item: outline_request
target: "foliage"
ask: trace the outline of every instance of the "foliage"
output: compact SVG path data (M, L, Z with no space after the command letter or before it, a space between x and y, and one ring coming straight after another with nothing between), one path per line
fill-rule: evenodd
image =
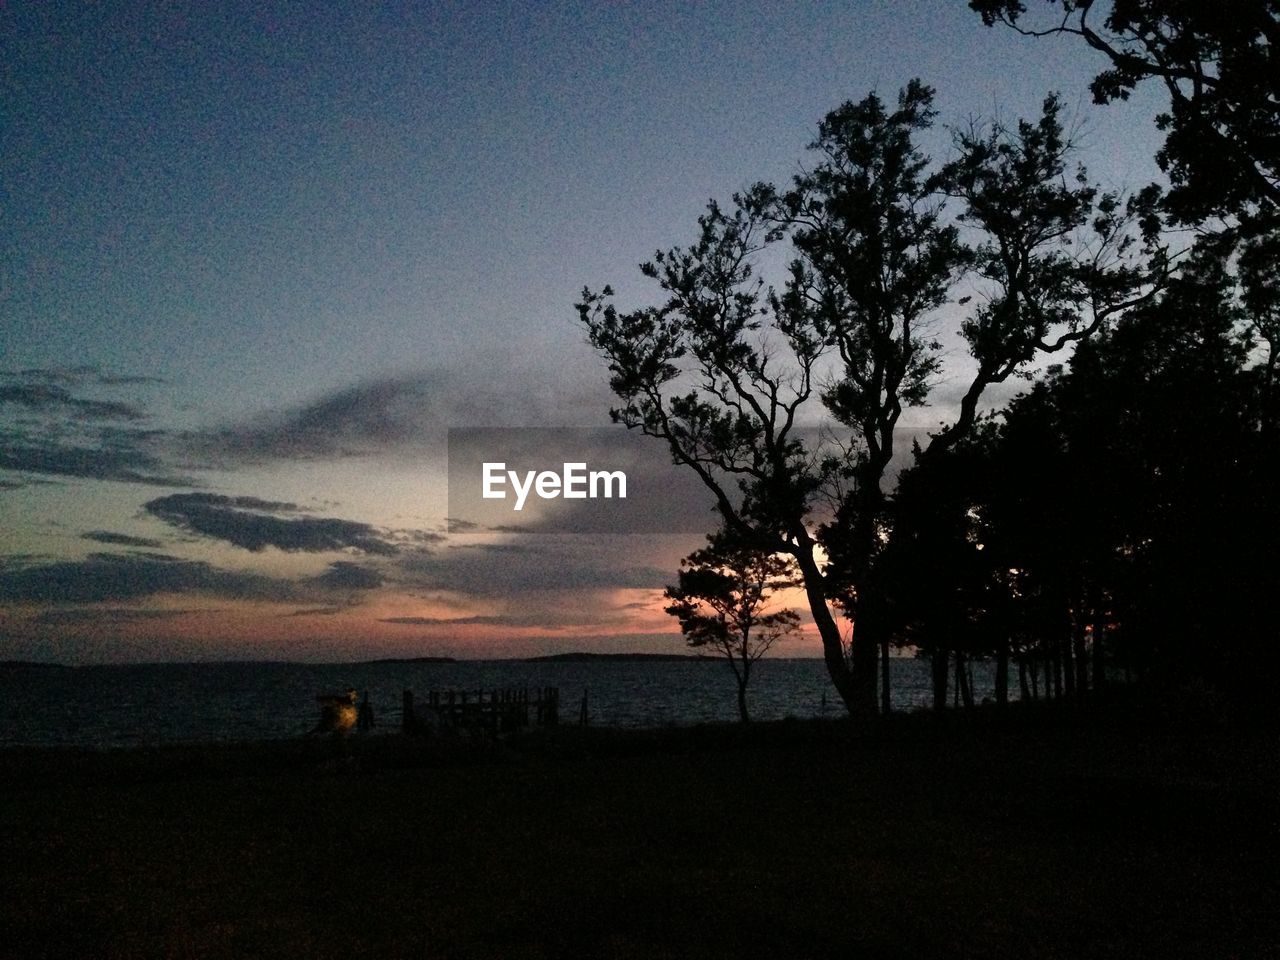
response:
M1062 34L1079 37L1111 62L1092 82L1093 99L1100 104L1126 99L1138 84L1151 78L1164 85L1169 97L1169 108L1155 119L1168 136L1157 158L1173 184L1167 207L1179 222L1198 223L1210 217L1243 215L1273 225L1280 206L1280 22L1280 6L1273 0L1234 0L1227 4L1207 4L1197 0L1117 0L1105 5L1088 0L1049 0L1052 12L1040 6L1041 16L1030 16L1022 0L971 0L970 5L990 25L1000 21L1030 35Z
M787 557L765 553L744 543L722 530L708 538L708 545L692 553L682 561L678 585L668 587L664 595L670 602L665 611L678 619L690 648L709 648L728 660L737 681L740 716L745 723L749 718L745 696L753 665L780 639L798 629L799 615L791 608L765 613L771 594L796 584L794 564Z

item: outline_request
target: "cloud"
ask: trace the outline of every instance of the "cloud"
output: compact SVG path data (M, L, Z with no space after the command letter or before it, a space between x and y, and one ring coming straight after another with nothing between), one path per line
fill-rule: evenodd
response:
M157 540L142 538L106 531L90 531L82 534L80 538L100 543L148 549L160 548L163 544Z
M171 472L168 466L144 447L145 439L141 436L129 439L118 436L111 438L110 445L90 446L73 443L65 444L56 439L35 438L19 431L0 431L0 469L39 474L114 481L168 487L195 487L200 485L192 478Z
M427 383L422 377L380 379L350 387L300 407L266 415L244 423L204 432L187 434L184 442L196 453L223 463L253 463L278 459L297 460L359 456L403 443L416 434L424 405L428 399Z
M58 413L82 420L106 419L135 421L145 419L146 415L136 406L116 401L93 400L75 397L66 388L44 384L16 384L12 385L0 385L0 406L11 405L34 411Z
M382 573L374 568L347 561L338 561L330 564L329 570L308 582L330 589L363 590L373 589L382 585L385 579Z
M471 357L471 366L433 369L369 380L328 394L307 403L217 428L186 433L178 441L188 459L219 468L278 460L308 460L356 457L429 448L443 454L446 427L471 424L525 426L571 422L604 425L611 399L602 382L593 379L582 383L555 370L531 368L526 362Z
M165 496L148 502L143 506L147 512L182 530L225 542L256 552L271 546L287 552L322 552L346 549L354 549L370 554L389 556L398 552L398 546L370 525L336 518L298 517L281 517L274 514L295 512L300 509L294 504L266 501L251 497L232 497L206 493L187 493Z
M317 616L330 616L342 613L350 608L344 605L330 605L322 607L313 607L296 610L280 616L287 618Z
M76 604L129 601L166 593L200 593L234 599L289 602L313 600L313 593L290 581L244 572L222 570L205 563L154 553L113 554L95 553L84 559L36 565L6 563L0 570L0 603Z
M145 382L147 378L107 376L94 366L0 372L0 469L39 475L107 480L162 486L199 486L195 481L173 469L163 451L166 431L137 426L150 415L137 403L85 394L83 389Z

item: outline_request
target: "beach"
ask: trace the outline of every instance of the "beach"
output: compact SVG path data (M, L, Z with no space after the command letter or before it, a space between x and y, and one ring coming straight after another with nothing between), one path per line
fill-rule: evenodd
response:
M113 750L9 750L1 752L5 915L1 953L17 957L419 956L424 957L1111 957L1257 957L1273 955L1280 933L1277 915L1276 735L1269 729L1153 719L1133 704L1103 708L1021 709L1017 717L906 717L858 728L845 721L799 721L647 731L553 729L494 743L422 741L396 735Z

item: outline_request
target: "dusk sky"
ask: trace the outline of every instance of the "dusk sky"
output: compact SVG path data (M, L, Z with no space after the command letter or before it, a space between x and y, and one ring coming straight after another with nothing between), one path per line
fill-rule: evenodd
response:
M1081 159L1104 188L1135 190L1154 178L1156 89L1109 108L1092 107L1086 84L1101 65L1083 45L985 29L963 0L806 4L394 4L10 3L0 14L0 658L86 662L191 659L339 660L398 656L520 656L572 650L680 652L684 644L659 595L699 536L447 534L446 429L459 427L606 426L610 401L603 364L589 348L572 306L584 285L613 284L623 305L650 303L656 294L635 268L658 248L690 242L703 205L759 180L787 181L826 111L875 90L889 100L915 75L936 88L939 123L924 146L945 158L948 122L1036 115L1046 92L1060 90L1080 131ZM945 418L960 381L942 376L935 406L907 414L919 428ZM818 640L804 636L775 647L777 656L819 655ZM944 310L938 321L945 340L959 321Z

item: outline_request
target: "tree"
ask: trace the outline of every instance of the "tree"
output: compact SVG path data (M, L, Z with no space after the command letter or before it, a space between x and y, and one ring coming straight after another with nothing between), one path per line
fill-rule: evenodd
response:
M1280 6L1273 0L1234 0L1224 5L1205 4L1202 0L1117 0L1105 5L1086 0L1048 0L1053 12L1040 7L1046 18L1030 17L1022 0L971 0L970 5L988 25L1000 22L1031 36L1065 35L1078 37L1110 60L1110 67L1099 73L1092 83L1093 98L1100 104L1126 99L1138 84L1151 78L1165 85L1171 106L1156 119L1168 136L1157 158L1172 183L1167 209L1182 223L1198 223L1208 218L1239 215L1274 226L1280 209L1280 20Z
M932 662L934 709L941 710L946 704L951 660L955 660L957 689L968 707L973 702L964 665L967 658L994 652L1007 667L1007 635L996 622L1002 611L999 594L1003 588L998 552L992 545L984 515L992 483L989 450L994 429L990 421L985 421L968 436L947 449L926 457L918 450L915 464L901 474L891 501L892 533L880 562L880 575L891 605L894 630L903 643L909 643Z
M796 585L793 563L786 557L765 553L737 540L730 532L723 530L707 538L710 543L682 560L678 586L669 586L663 596L672 601L665 611L678 619L690 648L710 648L725 658L736 678L738 711L743 724L750 721L746 695L753 665L780 639L798 629L799 615L791 609L763 612L773 592Z
M1077 475L1076 529L1092 533L1075 539L1097 596L1108 598L1109 617L1121 629L1112 652L1149 675L1236 685L1247 672L1262 673L1263 654L1274 633L1262 612L1277 583L1264 546L1276 536L1271 477L1265 467L1271 449L1262 426L1252 415L1260 379L1249 366L1250 329L1233 294L1234 281L1213 244L1197 251L1161 298L1136 310L1103 338L1078 352L1057 390L1063 432ZM1100 632L1094 627L1094 662L1100 667Z
M950 447L974 427L985 387L1024 373L1038 353L1087 338L1113 316L1150 294L1138 291L1148 275L1125 264L1133 253L1127 229L1142 211L1065 177L1071 145L1062 135L1058 102L1049 97L1039 122L978 130L958 141L961 157L947 168L935 168L913 141L933 121L932 90L913 80L890 109L874 94L828 113L810 147L818 160L783 192L762 183L735 197L731 211L710 203L693 246L660 252L640 268L665 294L661 304L624 313L613 305L611 289L585 290L577 309L590 339L609 365L615 421L663 440L675 462L694 471L711 491L725 527L754 549L795 559L833 683L852 714L874 714L877 653L887 645L891 628L875 566L885 542L886 470L894 455L895 428L905 407L924 404L941 362L941 344L928 335L930 322L966 266L975 265L982 293L962 328L975 365L957 418L933 437L926 451ZM817 419L817 403L848 439L835 451L802 441L797 424ZM794 253L780 288L766 287L754 271L762 253L785 241ZM831 611L834 600L855 623L849 649ZM944 191L963 204L959 224L944 220Z

